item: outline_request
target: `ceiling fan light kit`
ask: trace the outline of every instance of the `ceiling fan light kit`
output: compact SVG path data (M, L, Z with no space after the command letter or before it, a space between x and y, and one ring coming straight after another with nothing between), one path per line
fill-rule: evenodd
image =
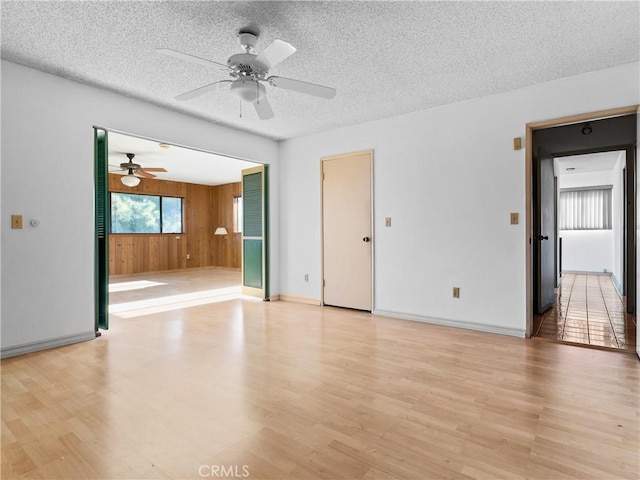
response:
M133 187L137 186L140 182L140 178L139 178L132 174L128 174L126 175L121 177L121 181L125 186L129 187Z
M231 93L246 102L252 103L259 100L266 98L266 90L264 86L257 81L251 78L240 78L232 83L230 89Z
M229 91L242 101L252 103L259 118L263 120L273 118L274 114L268 101L266 88L263 83L267 84L271 87L290 90L305 94L327 99L335 98L336 90L332 88L292 79L274 76L267 76L270 69L285 60L297 51L294 46L277 38L259 54L253 53L258 41L258 36L249 30L239 30L238 35L240 45L244 52L232 55L228 59L226 65L188 54L165 48L159 48L155 52L171 57L212 67L218 70L224 66L228 74L233 80L220 80L176 96L176 100L183 101L192 99L211 91L222 89L226 84L230 84Z

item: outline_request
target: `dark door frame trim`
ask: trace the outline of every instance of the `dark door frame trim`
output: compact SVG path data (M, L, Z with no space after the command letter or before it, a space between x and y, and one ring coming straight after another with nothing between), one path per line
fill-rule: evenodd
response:
M533 190L532 178L533 168L533 131L546 128L566 125L593 120L616 117L635 113L640 115L640 105L629 106L579 114L541 121L526 123L525 159L525 242L526 259L525 265L526 303L526 338L531 337L533 325L533 260L531 239L533 226L533 200L532 196Z

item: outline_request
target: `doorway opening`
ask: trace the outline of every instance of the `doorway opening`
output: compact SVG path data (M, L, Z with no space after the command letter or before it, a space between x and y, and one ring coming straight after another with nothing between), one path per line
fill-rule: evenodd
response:
M243 295L243 270L244 208L243 171L268 168L257 163L201 151L119 132L96 128L96 223L101 226L96 231L96 329L107 329L110 317L126 318L238 298ZM141 169L121 168L131 153L135 154L134 161ZM268 207L261 197L261 206ZM131 176L137 177L132 186Z
M527 288L528 296L527 332L529 336L616 349L635 350L636 256L636 143L637 139L636 106L527 125L527 157L530 194L527 199L530 209L527 225L529 235Z

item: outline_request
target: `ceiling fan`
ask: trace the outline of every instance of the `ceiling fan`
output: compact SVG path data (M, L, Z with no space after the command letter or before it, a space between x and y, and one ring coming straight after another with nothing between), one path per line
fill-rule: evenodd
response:
M267 99L265 84L270 86L294 91L327 99L335 98L336 90L332 88L289 78L274 76L268 76L269 70L295 53L296 49L289 43L276 39L259 54L253 53L258 40L258 35L250 30L240 30L238 34L240 45L246 52L229 56L226 65L199 57L166 48L160 48L155 51L160 54L212 67L226 71L232 80L220 80L179 95L175 99L182 101L193 99L208 92L227 89L241 100L253 104L260 119L264 120L274 118L274 113Z
M128 173L126 175L122 176L121 181L125 186L134 187L140 183L140 177L149 178L154 178L157 176L149 172L167 172L166 168L158 167L148 167L142 168L140 164L133 163L133 159L136 155L132 153L125 153L129 160L130 161L121 163L117 168Z

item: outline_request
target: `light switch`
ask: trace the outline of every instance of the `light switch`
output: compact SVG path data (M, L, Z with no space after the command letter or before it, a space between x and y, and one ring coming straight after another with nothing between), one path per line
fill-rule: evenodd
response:
M515 137L513 140L513 147L516 151L521 149L522 147L521 137Z
M386 217L385 220L385 227L391 227L391 217Z
M21 215L12 215L11 218L11 228L14 229L22 229L23 227L23 216Z
M519 215L517 212L514 212L510 213L510 223L511 225L515 225L519 224Z

